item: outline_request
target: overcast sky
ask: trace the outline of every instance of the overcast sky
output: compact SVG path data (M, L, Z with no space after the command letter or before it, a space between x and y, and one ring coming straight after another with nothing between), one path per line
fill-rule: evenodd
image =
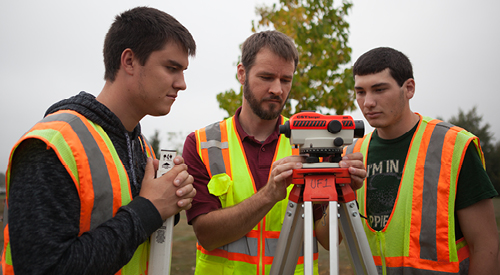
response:
M240 54L239 46L251 33L251 21L257 18L255 11L256 5L277 3L272 0L238 0L130 1L126 0L114 1L69 1L1 0L0 5L0 112L2 132L0 146L0 172L5 172L10 151L15 142L42 117L45 111L52 103L85 91L97 96L104 85L103 75L102 48L104 37L116 14L137 6L150 6L163 10L172 15L188 28L197 42L197 56L191 60L186 74L187 90L180 93L168 116L160 118L147 117L141 122L145 136L150 137L156 129L160 130L161 147L168 148L167 132L187 133L221 119L227 114L218 108L216 94L231 89L240 90L235 77L237 60ZM500 134L499 107L500 97L495 82L500 75L500 15L500 0L465 1L461 0L356 0L347 20L351 24L349 44L353 49L351 66L359 56L370 49L381 46L393 47L405 53L413 63L417 94L410 102L412 110L428 116L447 119L458 114L458 108L468 112L475 105L484 122L489 123L497 141ZM350 113L354 119L364 119L360 111Z

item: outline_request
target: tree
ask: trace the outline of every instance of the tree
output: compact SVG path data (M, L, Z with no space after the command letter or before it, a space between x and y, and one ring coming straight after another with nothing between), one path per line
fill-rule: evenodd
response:
M483 117L477 114L477 108L473 107L468 113L465 113L459 108L459 114L450 118L448 122L465 129L478 137L485 157L486 169L488 175L496 190L500 195L500 142L493 144L493 133L490 132L490 127L489 123L482 124L482 119Z
M283 115L290 116L294 113L304 110L315 110L329 115L334 109L336 114L342 114L346 111L355 110L353 91L354 83L352 76L352 68L346 65L351 61L350 57L352 50L348 45L349 25L345 20L349 10L352 6L351 2L344 0L336 8L333 0L280 0L279 5L275 4L271 7L264 6L256 8L256 12L261 17L256 26L252 21L252 31L256 32L268 28L273 28L288 35L294 40L299 52L299 62L294 77L290 99L285 106ZM242 89L238 95L233 89L216 95L220 108L226 110L231 116L241 104L241 95Z
M0 173L0 188L5 188L5 175L4 173Z
M156 154L160 154L160 146L159 131L157 130L155 130L155 133L150 138L150 144L153 149L155 153Z

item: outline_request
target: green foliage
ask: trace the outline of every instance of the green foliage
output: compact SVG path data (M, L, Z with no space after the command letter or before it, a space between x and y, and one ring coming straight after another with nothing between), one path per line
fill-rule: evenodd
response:
M219 103L219 108L227 111L229 115L230 116L234 115L236 111L242 103L242 97L241 99L242 91L242 87L240 87L240 91L239 94L235 94L237 93L232 89L228 91L221 93L217 94L217 100Z
M490 132L490 127L489 123L482 124L482 119L483 117L477 114L477 108L473 107L469 112L465 113L459 108L459 114L450 118L448 122L455 125L463 128L472 133L478 137L485 157L486 169L488 175L498 193L500 194L500 142L493 144L493 133Z
M4 188L5 186L5 175L4 173L0 173L0 188Z
M353 4L348 1L344 0L336 8L333 0L280 0L279 5L275 4L271 7L264 6L256 8L257 14L261 17L256 26L252 21L252 31L256 32L268 28L273 28L288 35L294 40L299 52L299 63L294 77L290 100L286 103L283 115L290 116L295 112L299 112L303 110L316 110L328 114L334 110L336 114L342 114L346 111L355 110L353 91L354 81L352 77L352 69L346 65L350 62L352 49L348 46L349 24L344 20ZM241 103L241 91L237 95L233 89L217 95L219 106L231 115Z
M157 156L160 152L160 146L159 131L157 130L155 130L155 132L153 136L151 136L149 140L150 144L154 151Z

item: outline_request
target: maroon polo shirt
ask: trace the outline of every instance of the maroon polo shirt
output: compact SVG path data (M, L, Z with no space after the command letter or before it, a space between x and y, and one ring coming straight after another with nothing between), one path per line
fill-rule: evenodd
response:
M279 126L281 123L281 117L278 119L275 130L265 141L261 142L246 133L241 126L238 118L241 111L241 107L236 111L234 122L242 143L250 170L254 179L257 190L260 190L267 183L275 152L279 137ZM197 192L190 209L186 211L187 220L190 225L192 220L199 215L222 208L220 201L217 197L209 193L207 185L210 179L204 163L201 160L196 148L196 138L194 132L188 135L185 142L182 155L186 164L188 165L188 173L194 177L194 186ZM318 207L315 207L315 218L319 213L321 215L321 207L317 213ZM238 183L234 183L236 189Z

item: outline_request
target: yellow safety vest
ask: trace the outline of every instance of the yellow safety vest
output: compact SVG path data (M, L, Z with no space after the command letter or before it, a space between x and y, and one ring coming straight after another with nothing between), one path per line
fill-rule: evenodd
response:
M198 152L211 178L208 184L209 192L218 197L223 208L235 205L250 197L257 192L253 178L248 166L241 140L235 126L235 118L231 117L223 121L212 124L195 132ZM197 244L197 257L195 274L225 274L269 274L287 206L288 194L287 198L277 203L265 217L245 236L238 240L211 251L205 250L201 245ZM288 138L280 135L274 157L273 162L284 157L292 155L292 148ZM295 274L303 274L303 256L300 255L296 269ZM314 270L317 275L318 248L315 244L314 251ZM286 117L282 117L282 122L286 121ZM293 186L289 186L288 191L289 192ZM237 189L233 184L237 182Z
M79 236L101 224L115 215L119 207L128 204L132 199L129 179L126 171L110 139L102 127L94 123L75 111L67 110L62 110L49 115L39 122L32 128L16 143L11 152L8 169L6 173L6 203L5 218L8 211L9 188L11 164L14 152L21 142L27 139L34 138L44 141L57 155L71 177L78 191L80 198L80 229ZM126 275L147 274L147 269L149 253L149 240L138 247L129 263L122 268L117 274ZM2 258L2 264L3 274L14 274L9 239L8 220L4 228L4 252ZM141 135L147 155L154 158L154 152ZM99 183L94 186L95 181Z
M468 268L469 249L465 239L455 240L455 218L454 211L457 181L465 153L470 142L474 143L484 165L484 158L480 147L478 138L461 128L442 121L419 115L421 120L413 136L406 159L399 192L391 215L385 228L378 232L369 227L368 221L364 221L364 229L367 236L373 257L378 269L384 274L428 274L431 270L433 274L467 274ZM363 152L365 164L372 132L346 149L346 153ZM357 195L361 214L366 216L366 179L364 186L357 190Z

